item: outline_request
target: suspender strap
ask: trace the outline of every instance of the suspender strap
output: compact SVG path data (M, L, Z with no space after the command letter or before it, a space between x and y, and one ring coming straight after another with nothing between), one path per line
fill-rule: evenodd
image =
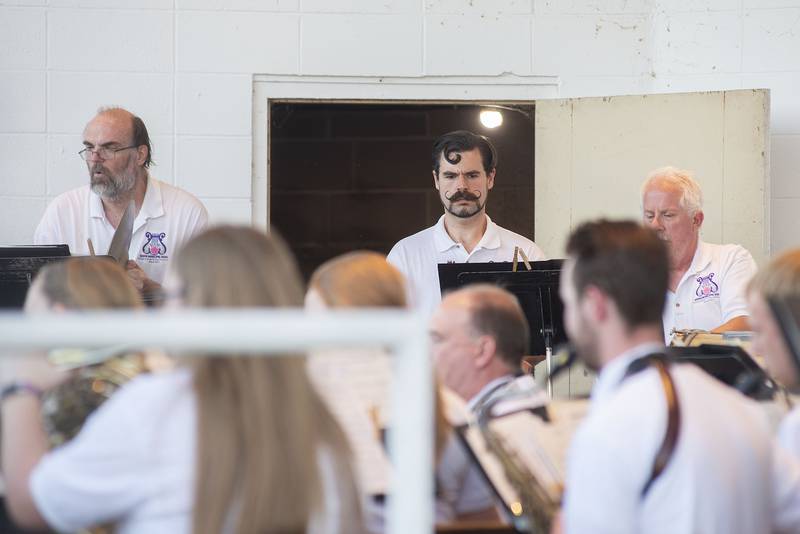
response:
M649 367L655 367L659 374L667 405L668 418L666 431L663 440L654 460L650 476L641 491L641 497L644 498L654 482L667 467L676 447L678 439L681 419L680 408L674 382L668 368L666 356L662 354L655 354L634 361L627 370L623 380Z

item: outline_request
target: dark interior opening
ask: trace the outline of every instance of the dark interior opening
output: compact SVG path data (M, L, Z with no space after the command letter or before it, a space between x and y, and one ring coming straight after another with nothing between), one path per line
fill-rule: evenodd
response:
M489 137L498 149L499 161L495 183L487 202L487 214L500 225L533 240L534 232L534 105L495 104L503 116L503 124L493 129L482 126L478 114L494 104L339 103L272 102L270 106L270 186L269 190L270 224L283 235L296 255L305 278L324 261L350 250L366 249L387 253L398 240L434 224L443 213L431 172L431 150L435 138L449 131L466 129Z

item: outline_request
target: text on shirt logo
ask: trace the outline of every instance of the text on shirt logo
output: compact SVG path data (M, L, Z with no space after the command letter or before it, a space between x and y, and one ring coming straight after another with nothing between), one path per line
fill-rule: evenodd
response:
M719 285L712 280L716 273L710 273L706 276L700 276L696 278L698 286L695 292L696 297L695 301L704 300L710 298L719 297Z
M167 259L167 247L164 241L166 236L165 232L157 233L145 232L145 243L139 255L139 259L149 260L151 262Z

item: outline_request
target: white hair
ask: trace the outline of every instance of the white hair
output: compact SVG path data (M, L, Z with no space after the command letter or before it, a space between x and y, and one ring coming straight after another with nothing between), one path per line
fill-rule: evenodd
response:
M666 166L655 170L650 173L642 185L641 190L641 195L643 199L644 194L651 186L657 182L666 183L675 187L681 191L680 206L692 215L702 210L702 205L703 201L701 188L695 179L691 171L680 169L670 166Z

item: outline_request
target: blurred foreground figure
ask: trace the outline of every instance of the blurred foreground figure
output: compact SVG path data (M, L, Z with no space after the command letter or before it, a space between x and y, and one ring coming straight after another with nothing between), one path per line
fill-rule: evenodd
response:
M563 524L566 533L666 533L743 534L800 531L800 469L793 459L773 442L766 419L756 404L692 365L671 364L663 355L663 334L660 321L669 278L667 248L655 233L632 222L600 221L579 226L570 237L561 282L561 295L565 308L565 326L580 358L599 374L592 392L590 412L576 433L569 451Z
M356 415L353 411L370 413L377 428L381 430L391 425L388 415L388 398L392 381L391 357L382 350L349 349L316 354L309 360L312 378L341 420L353 421ZM381 255L373 252L357 251L339 256L324 263L312 275L306 297L306 307L311 310L370 308L406 308L406 281L402 274ZM448 424L445 412L464 410L463 403L451 392L444 393L439 389L436 399L435 449L436 455L435 479L436 483L436 520L438 524L469 521L475 519L496 519L492 496L481 476ZM383 529L383 506L375 506L373 500L367 499L367 513L370 531L379 532ZM355 429L349 432L351 439L361 439L361 451L369 436L359 438ZM376 489L375 484L362 483L362 487L368 491ZM349 405L343 400L349 396L354 397ZM340 413L344 409L351 413Z
M42 428L37 416L39 398L31 394L12 395L3 402L3 472L15 474L8 491L11 514L24 527L74 531L97 524L115 523L120 533L251 533L258 532L361 533L358 494L351 471L345 437L307 379L304 358L292 355L270 357L248 354L215 354L189 358L176 371L140 376L122 388L90 418L75 440L44 455ZM172 308L297 307L302 303L302 286L295 264L282 240L247 228L215 228L194 239L182 250L165 285ZM31 361L17 362L16 373L34 383L50 376L40 370L38 375L30 371Z
M752 348L757 355L763 357L767 368L771 376L795 394L800 386L800 363L792 353L768 303L769 299L800 298L800 248L783 253L758 272L749 285L748 302L751 314L750 319L754 334ZM800 408L796 408L782 420L779 432L779 442L797 458L800 459Z

